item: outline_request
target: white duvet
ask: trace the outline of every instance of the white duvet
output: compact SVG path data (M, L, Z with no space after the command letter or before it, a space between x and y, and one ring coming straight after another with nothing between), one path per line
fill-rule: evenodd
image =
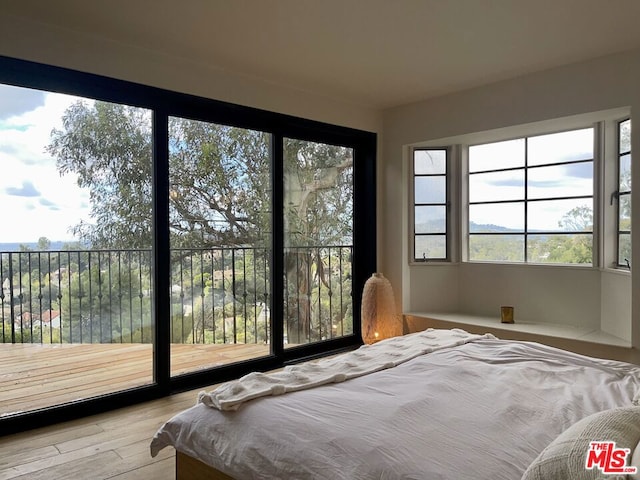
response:
M157 433L151 443L152 455L169 445L237 479L332 479L517 480L537 454L562 431L579 419L597 411L630 404L640 389L640 368L629 364L586 357L534 343L481 338L468 343L441 349L419 356L393 367L339 383L249 401L236 411L220 411L200 403L169 420Z
M315 387L331 383L337 383L385 369L394 367L421 355L475 341L484 338L495 338L492 334L476 335L460 329L442 330L429 329L403 336L393 337L372 345L364 345L356 350L334 357L285 367L282 371L267 373L253 372L237 380L225 383L211 392L201 392L198 397L198 401L208 406L222 410L237 410L243 403L263 396L276 395Z

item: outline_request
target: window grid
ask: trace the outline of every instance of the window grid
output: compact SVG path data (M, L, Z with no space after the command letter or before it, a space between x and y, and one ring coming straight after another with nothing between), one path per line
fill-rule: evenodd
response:
M421 148L414 150L413 159L413 171L414 175L413 196L413 260L417 262L440 261L449 261L449 234L448 181L449 153L447 148ZM418 201L419 194L417 184L419 179L441 179L443 190L436 201ZM433 207L443 212L445 217L438 222L444 226L439 229L434 225L424 225L418 229L418 213L422 207ZM417 166L418 162L418 156L426 154L430 156L431 151L437 156L443 157L443 161L431 171L425 172Z
M618 189L614 194L617 198L617 212L616 219L617 233L616 252L617 266L631 269L631 246L630 242L631 228L630 220L631 216L631 202L630 204L631 191L630 164L629 169L625 169L623 165L624 160L627 155L631 163L631 145L630 141L631 125L631 120L628 118L617 122L617 144ZM623 222L623 216L629 219L628 222ZM625 175L630 175L626 178L625 179Z
M529 138L525 138L524 141L524 207L524 245L523 258L525 263L529 262L528 246L529 240L528 232L529 230L528 226L529 218L529 191L528 187L529 177L529 170L528 166L529 162L528 155L529 150L528 146L529 142Z
M470 214L469 219L469 225L467 249L467 257L471 260L477 260L498 262L505 261L504 259L482 259L472 258L471 248L472 238L483 236L492 236L498 238L504 238L518 236L522 238L522 260L508 260L520 263L530 263L530 246L533 238L540 236L574 237L588 235L592 245L593 239L593 222L591 222L591 228L578 231L567 230L563 231L548 229L540 229L532 230L529 225L529 219L530 207L540 202L548 202L568 200L590 200L592 216L593 214L593 191L588 195L559 195L536 198L530 198L530 173L545 168L587 164L591 164L591 174L593 180L593 168L594 160L593 149L590 158L557 162L551 162L529 165L529 142L534 136L520 138L524 141L523 166L494 169L470 169L468 176L470 181L475 175L500 172L523 172L523 194L521 199L471 201L471 181L468 182L469 190L469 206L480 205L521 204L523 208L523 229L516 229L506 232L472 231ZM593 264L593 257L588 263ZM471 161L471 151L468 157ZM589 128L593 132L594 128Z

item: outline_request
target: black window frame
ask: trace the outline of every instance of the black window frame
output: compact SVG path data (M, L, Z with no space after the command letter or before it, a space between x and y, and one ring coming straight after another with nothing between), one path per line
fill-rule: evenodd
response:
M620 213L621 199L628 196L631 199L632 186L627 190L622 190L621 185L621 161L624 156L628 155L632 163L631 142L629 144L629 150L622 151L621 146L621 132L622 126L625 122L629 122L629 126L631 130L631 118L627 117L616 122L616 143L617 189L613 194L617 201L616 212L616 236L615 263L618 268L631 269L631 259L624 259L625 263L621 263L621 254L620 249L621 235L631 235L632 226L627 230L622 230L620 224Z
M269 356L174 377L170 375L169 295L154 295L153 311L156 324L154 348L154 384L39 410L9 415L0 419L0 429L4 433L12 433L73 419L236 378L251 371L263 371L281 367L286 364L354 348L362 344L360 322L361 293L365 282L376 269L376 133L312 120L112 78L24 60L0 56L0 83L10 85L79 96L145 108L152 110L153 134L153 252L155 292L168 292L170 288L169 219L168 117L174 116L267 132L272 135L272 212L283 212L283 142L285 137L330 144L352 148L354 153L354 192L352 298L353 306L353 334L293 348L283 349L283 323L272 319L283 318L283 215L273 214L272 254L271 339L272 350Z
M450 182L451 158L451 147L417 147L412 150L411 162L412 184L412 213L411 224L412 228L411 261L417 263L442 262L451 262L451 216L450 212L451 204L450 197L451 193ZM416 232L416 208L424 206L442 206L445 210L445 232ZM435 178L444 177L445 193L443 202L416 202L416 179L421 178ZM416 161L416 152L422 152L425 151L435 151L444 152L445 156L444 169L444 173L416 173L415 163ZM419 237L440 236L444 236L445 242L445 253L444 257L426 256L418 257L416 254L416 241Z

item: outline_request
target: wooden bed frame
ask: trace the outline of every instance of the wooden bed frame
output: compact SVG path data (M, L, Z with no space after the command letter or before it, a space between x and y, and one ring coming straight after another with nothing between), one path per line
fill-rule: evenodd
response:
M176 451L176 480L234 480L233 478L182 452Z

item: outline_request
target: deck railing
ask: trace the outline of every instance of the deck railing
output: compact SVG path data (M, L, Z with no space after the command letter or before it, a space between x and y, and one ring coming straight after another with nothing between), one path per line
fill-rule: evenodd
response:
M152 256L150 250L58 250L39 251L0 252L0 303L1 343L149 343L153 342L152 285ZM171 321L171 343L268 343L270 323L270 252L265 249L241 247L237 248L172 249L171 254ZM285 251L285 332L295 336L295 342L307 342L340 336L352 332L351 289L351 246L294 247Z

